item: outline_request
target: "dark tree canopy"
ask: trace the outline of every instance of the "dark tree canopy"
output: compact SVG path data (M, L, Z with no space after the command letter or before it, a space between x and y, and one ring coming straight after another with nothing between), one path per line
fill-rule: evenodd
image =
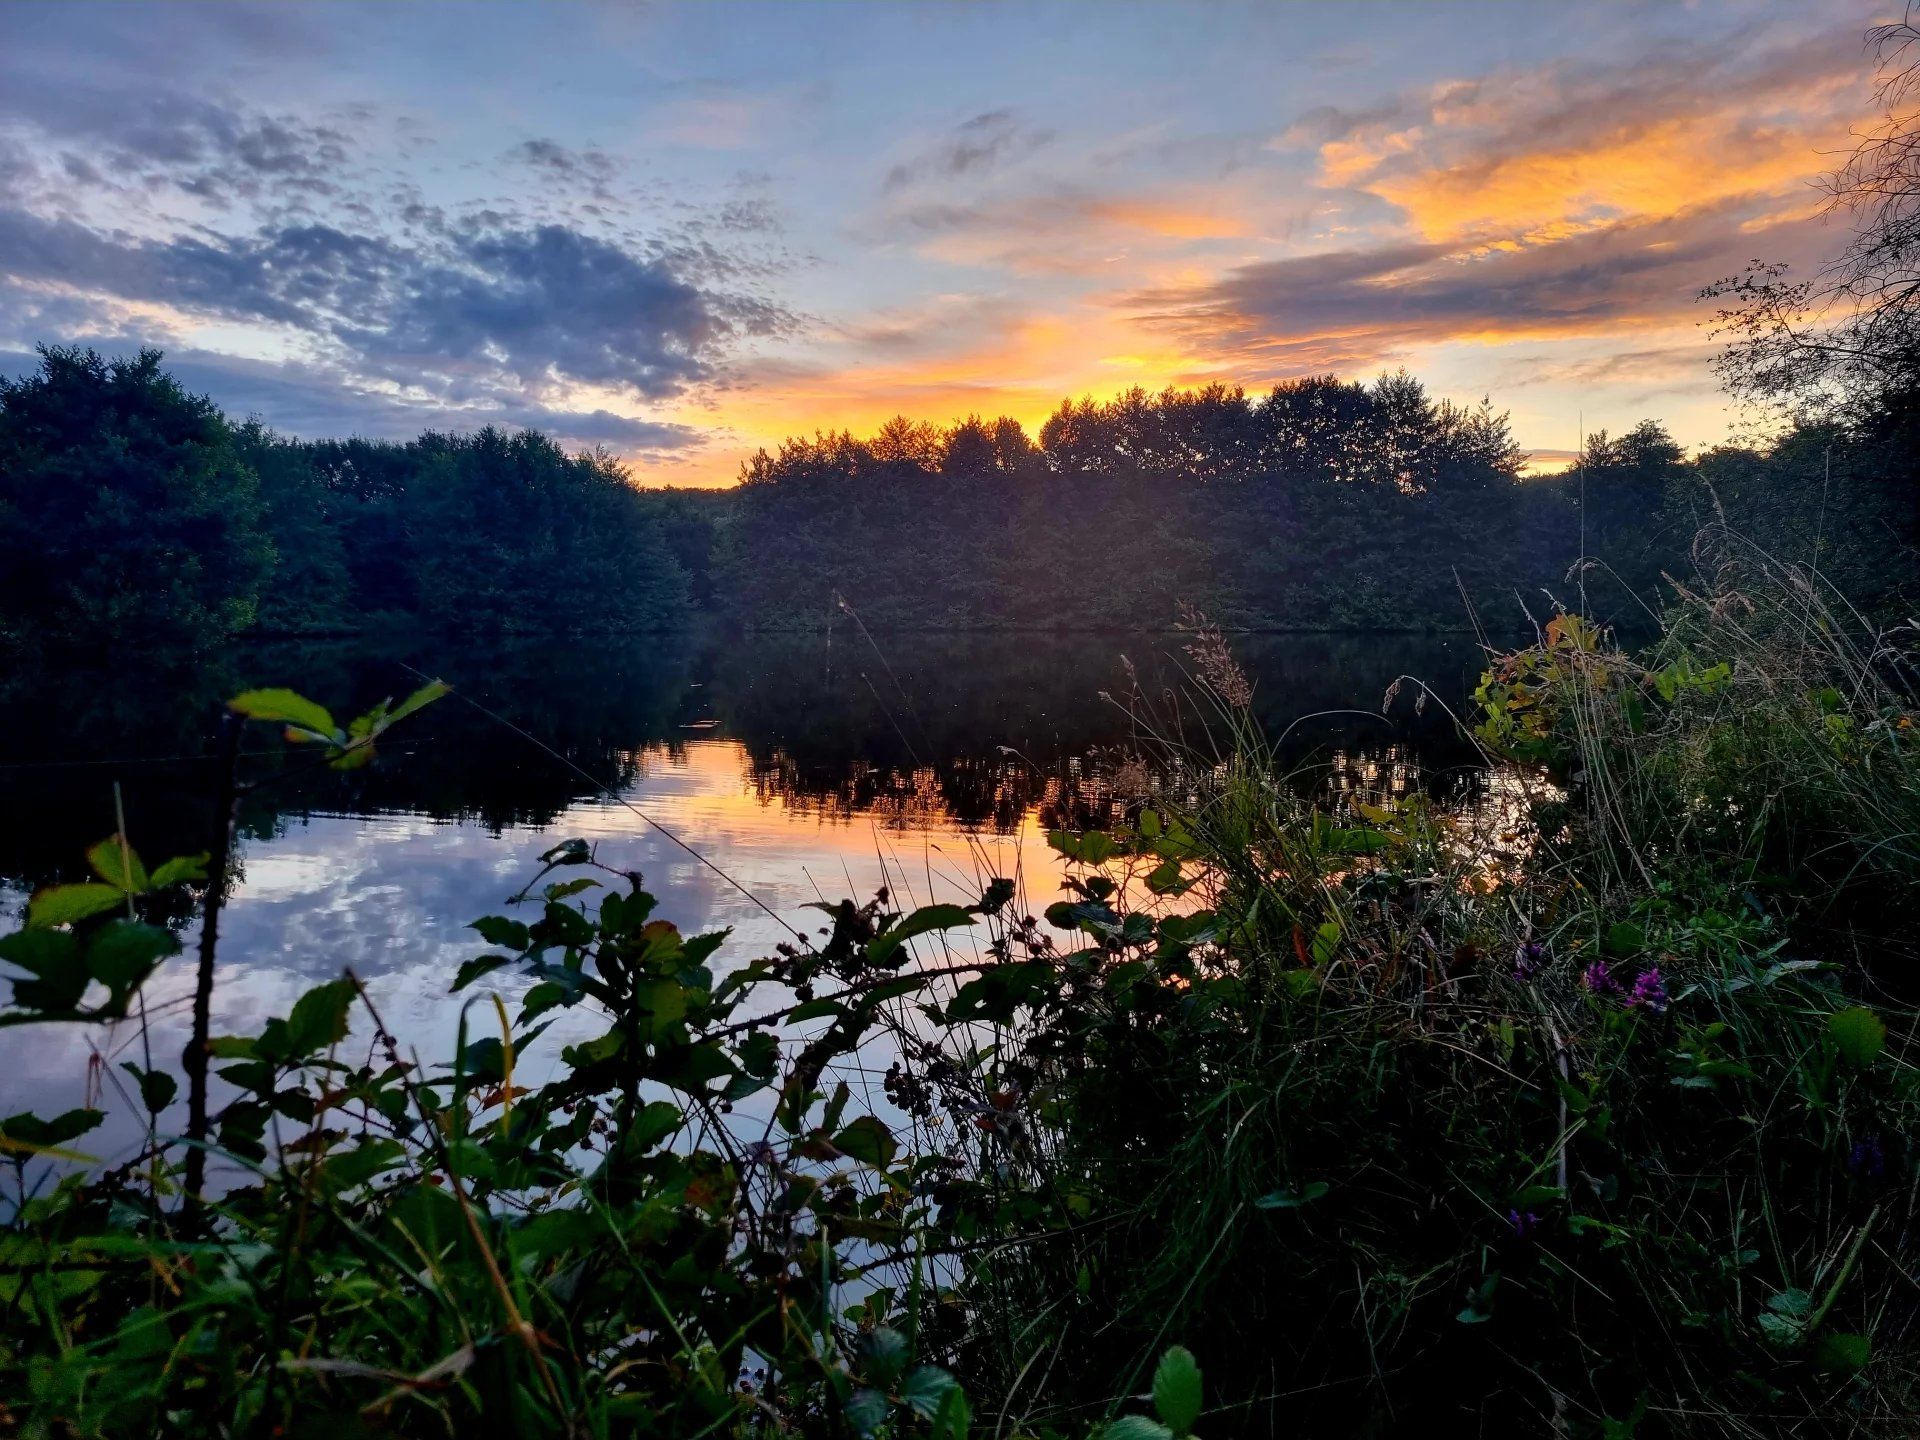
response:
M47 350L39 373L0 389L0 635L16 642L202 644L245 631L317 633L406 625L462 634L634 631L677 625L701 611L749 629L821 629L853 610L870 625L973 629L1162 628L1189 604L1231 627L1320 629L1514 627L1576 602L1604 619L1641 615L1704 562L1691 543L1704 525L1742 531L1783 559L1816 567L1870 611L1901 613L1914 580L1913 454L1864 408L1853 419L1803 423L1763 449L1721 448L1691 462L1658 422L1592 436L1564 475L1528 477L1503 412L1437 401L1404 372L1366 383L1311 376L1254 395L1226 385L1064 402L1031 438L1013 418L969 416L945 426L901 415L869 437L823 431L753 456L732 492L640 490L607 454L568 454L537 432L428 433L408 442L284 439L254 421L235 427L166 376L155 353L113 363L83 351Z
M1563 570L1578 523L1556 491L1520 481L1522 456L1499 412L1433 402L1416 379L1400 373L1367 385L1320 377L1288 383L1259 398L1227 385L1063 402L1031 441L1015 420L968 417L944 431L898 418L866 441L843 432L791 440L746 465L737 510L715 562L715 592L746 624L823 625L843 598L874 623L976 627L1165 626L1186 601L1228 623L1267 626L1459 626L1469 622L1454 572L1471 573L1487 585L1544 584L1557 560Z
M428 434L405 444L359 440L302 443L277 436L255 422L233 428L209 400L188 395L162 369L158 351L111 362L89 351L47 349L39 373L0 385L0 634L25 642L199 646L252 628L276 632L351 630L400 620L452 632L637 630L679 623L687 603L687 575L656 522L658 508L606 454L568 455L538 433L486 430L463 436Z
M276 559L257 478L243 459L232 430L210 401L186 394L161 368L160 352L146 349L132 359L109 361L86 349L42 348L40 371L14 382L0 379L0 631L38 631L64 644L110 638L157 644L192 642L245 629L257 620L259 593Z

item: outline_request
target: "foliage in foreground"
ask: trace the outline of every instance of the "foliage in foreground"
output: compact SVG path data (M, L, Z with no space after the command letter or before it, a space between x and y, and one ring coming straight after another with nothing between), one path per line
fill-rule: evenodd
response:
M656 915L638 877L607 871L577 842L554 847L518 912L477 922L489 949L450 979L474 996L451 1063L425 1068L387 1030L352 976L321 986L253 1036L212 1040L227 1098L207 1133L218 1183L187 1195L168 1074L132 1067L150 1144L106 1169L73 1158L98 1114L0 1121L19 1190L0 1248L0 1395L29 1434L445 1433L1002 1435L1383 1434L1448 1422L1519 1434L1896 1434L1914 1405L1915 1016L1875 988L1912 959L1897 913L1917 874L1904 817L1918 794L1896 653L1855 647L1814 591L1749 573L1764 604L1726 590L1683 601L1654 652L1629 657L1572 615L1488 671L1476 724L1508 756L1480 826L1406 798L1353 794L1318 809L1273 769L1224 645L1204 636L1195 653L1214 741L1136 755L1113 779L1133 800L1106 831L1053 835L1074 892L1037 920L1020 914L1012 881L989 878L972 906L826 905L826 926L759 961L719 964L723 935L686 936ZM96 886L43 891L0 954L19 973L6 1023L125 1018L175 937L139 917L159 885L197 876L197 857L148 869L119 837L95 849ZM354 761L357 739L283 691L242 701ZM865 1101L864 1073L887 1064L884 1105Z

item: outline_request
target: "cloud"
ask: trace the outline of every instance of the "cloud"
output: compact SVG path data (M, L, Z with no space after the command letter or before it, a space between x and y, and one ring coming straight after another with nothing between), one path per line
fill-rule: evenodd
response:
M480 231L422 247L318 224L267 229L245 236L180 235L157 240L104 232L70 220L50 220L15 209L0 211L0 249L9 279L127 302L162 305L188 314L285 326L335 351L338 365L455 393L593 384L656 400L707 377L717 349L736 330L777 325L778 315L753 299L718 299L679 276L669 263L560 226Z
M451 358L460 368L485 364L521 383L569 382L617 387L644 397L666 397L708 374L707 356L730 328L702 291L682 280L661 262L638 258L615 245L553 224L532 231L489 233L465 239L447 263L420 264L396 277L391 301L375 323L340 331L352 348L389 369L433 368Z
M609 187L619 170L617 162L602 150L592 147L581 149L569 147L553 139L537 138L524 141L511 148L505 157L509 163L525 166L544 178L582 186L599 196L610 196Z
M143 193L170 189L223 210L243 201L292 203L336 193L356 141L344 124L271 113L126 77L123 85L108 85L108 77L58 78L17 56L0 62L0 120L23 133L37 135L60 153L62 179L96 190Z
M1457 341L1502 341L1525 336L1552 337L1615 335L1633 328L1682 324L1702 318L1693 299L1704 282L1741 266L1753 249L1753 237L1739 230L1743 210L1727 203L1664 218L1625 220L1551 242L1510 249L1420 241L1245 264L1198 285L1134 292L1115 300L1142 325L1173 337L1197 353L1233 361L1252 377L1364 368L1405 354L1410 347ZM1764 244L1773 253L1806 253L1817 246L1813 225L1799 220L1773 228Z
M585 447L605 444L624 453L664 456L699 448L707 438L692 427L622 415L603 409L582 410L526 403L498 402L459 406L424 403L393 391L371 388L323 364L255 360L189 347L168 347L165 366L190 392L208 395L235 421L257 419L283 434L309 438L362 437L405 441L426 430L469 431L489 424L538 429L563 443ZM92 335L83 342L109 356L132 354L149 341L119 335ZM0 350L0 374L18 376L37 368L38 357L26 352Z
M1418 235L1429 240L1551 241L1579 229L1637 216L1659 216L1742 197L1803 194L1822 152L1842 143L1861 107L1863 76L1857 29L1845 24L1759 48L1742 35L1670 47L1627 64L1595 65L1567 61L1435 86L1421 96L1402 95L1361 111L1310 111L1288 134L1296 142L1318 139L1322 185L1366 192L1395 205Z
M892 166L883 181L883 191L892 192L930 181L944 181L987 173L1029 155L1054 139L1054 131L1029 127L1021 123L1010 109L997 109L976 115L960 124L938 142L915 155Z
M1347 213L1342 248L1240 263L1225 271L1110 297L1144 329L1253 378L1367 368L1443 344L1501 344L1517 338L1586 339L1616 347L1627 333L1690 328L1705 318L1694 302L1700 287L1759 256L1815 264L1833 241L1817 225L1810 184L1865 103L1857 31L1844 24L1781 41L1779 28L1673 47L1616 66L1566 61L1437 85L1350 108L1321 107L1298 118L1271 147L1312 150L1327 203ZM1647 342L1528 378L1604 385L1664 383L1678 393L1701 389L1710 345Z
M1225 241L1240 241L1271 223L1283 228L1288 224L1232 185L1216 183L1101 189L1065 182L972 205L931 200L894 207L881 221L882 232L906 240L920 255L952 264L1001 268L1021 275L1103 277L1113 275L1115 262L1125 259L1137 275L1143 263L1156 256L1177 255Z

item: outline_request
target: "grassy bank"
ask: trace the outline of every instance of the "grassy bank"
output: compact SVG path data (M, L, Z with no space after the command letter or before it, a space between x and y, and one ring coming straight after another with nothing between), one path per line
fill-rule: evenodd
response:
M1679 596L1651 648L1627 655L1575 615L1555 618L1532 646L1493 658L1466 726L1494 763L1482 803L1449 812L1389 791L1303 799L1219 635L1196 639L1192 692L1172 711L1133 696L1139 744L1110 774L1125 823L1055 836L1075 897L1029 917L1011 880L982 875L978 902L899 911L886 894L791 917L793 940L757 959L657 918L639 882L562 843L510 913L477 922L476 957L447 981L472 997L458 1053L425 1065L345 975L249 1037L209 1037L210 1103L182 1115L166 1066L130 1065L118 1101L148 1115L148 1145L102 1164L81 1159L96 1111L0 1121L15 1186L0 1249L0 1423L30 1434L924 1435L1396 1434L1441 1425L1510 1435L1900 1434L1915 1401L1915 1090L1908 926L1920 862L1905 650L1860 628L1816 581L1725 539L1710 547L1712 584ZM95 849L96 882L43 891L0 954L18 978L3 1023L139 1024L141 985L180 945L161 917L176 884L218 916L218 856L151 866L115 840ZM363 764L391 712L355 730L289 694L256 691L237 713L307 733L318 763ZM1411 679L1392 703L1428 703Z

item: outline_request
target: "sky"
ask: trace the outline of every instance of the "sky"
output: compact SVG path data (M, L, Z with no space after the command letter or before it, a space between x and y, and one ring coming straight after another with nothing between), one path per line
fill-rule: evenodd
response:
M1515 436L1548 466L1586 431L1658 417L1689 447L1719 442L1740 419L1717 391L1705 285L1758 259L1813 267L1844 238L1814 184L1872 112L1863 32L1886 8L1856 0L1552 4L829 3L36 5L0 6L0 371L29 368L34 344L83 342L114 353L156 345L189 388L301 438L525 424L622 455L642 484L727 485L753 450L814 430L870 431L896 412L937 421L1009 414L1035 429L1063 398L1224 381L1258 392L1285 378L1328 373L1360 379L1405 366L1439 396L1510 410Z

